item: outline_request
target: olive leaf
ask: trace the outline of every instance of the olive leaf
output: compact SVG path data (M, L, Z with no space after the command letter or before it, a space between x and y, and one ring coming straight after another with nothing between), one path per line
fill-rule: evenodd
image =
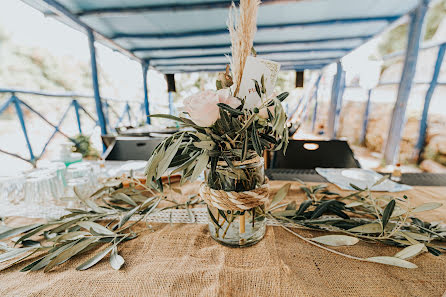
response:
M440 207L444 204L436 202L435 202L431 202L420 205L411 211L414 213L415 213L427 211L435 209Z
M208 150L213 150L215 146L215 142L209 140L207 141L193 142L193 145L198 148Z
M88 230L90 230L90 228L97 232L101 234L110 235L116 235L114 232L103 226L94 222L86 221L81 221L76 224Z
M37 224L32 224L20 227L9 229L2 233L0 233L0 240L6 238L20 234L32 230L41 226L42 226L42 224L36 223Z
M382 228L380 224L378 223L368 223L370 224L366 224L349 229L348 230L349 232L362 233L380 233L382 232Z
M183 136L184 138L184 133L181 133L179 138L173 141L173 143L166 149L165 154L161 161L160 161L158 166L156 170L156 179L157 179L161 178L168 168L172 160L175 156L182 142Z
M277 191L277 192L272 200L272 201L269 208L271 209L272 208L280 203L287 195L292 184L288 183L284 185Z
M256 91L260 98L262 98L261 92L258 81L253 79L255 86Z
M399 258L386 256L378 256L376 257L370 257L365 259L365 261L372 262L389 265L405 268L412 269L419 267L413 263L404 260Z
M229 112L232 115L236 116L240 115L244 115L244 113L240 110L239 109L235 109L224 103L217 103L217 106L222 109Z
M195 181L198 177L205 169L209 161L209 155L206 153L204 153L197 158L197 162L195 166L192 174L190 178L190 182L191 182Z
M0 255L0 263L10 260L19 256L22 255L22 254L34 249L35 248L30 247L28 248L20 248L14 249L8 252L1 254Z
M120 200L129 204L133 206L137 206L136 202L132 200L129 196L123 193L119 192L120 193L112 194L113 199L114 198Z
M334 246L347 246L354 245L359 242L359 238L343 235L324 235L326 236L322 236L313 238L309 238L309 240L317 242L325 245Z
M289 95L289 92L284 92L280 94L276 97L276 98L281 102L285 100Z
M93 238L84 239L77 242L76 244L69 248L65 250L49 262L47 266L45 267L44 272L47 272L51 270L51 269L67 260L76 255L87 247L92 243L98 240L96 239L98 238L91 237Z
M386 206L383 212L382 219L382 226L383 232L394 210L396 202L393 198Z
M92 258L83 263L77 267L76 266L76 270L84 270L88 269L96 264L103 258L111 251L121 242L127 237L124 237L122 238L111 246L100 252Z
M113 269L118 270L120 269L125 262L124 258L117 253L117 249L118 248L114 247L110 256L110 264Z
M394 258L395 257L402 259L407 259L415 256L421 253L426 247L423 243L419 243L419 244L412 245L407 247L395 254Z

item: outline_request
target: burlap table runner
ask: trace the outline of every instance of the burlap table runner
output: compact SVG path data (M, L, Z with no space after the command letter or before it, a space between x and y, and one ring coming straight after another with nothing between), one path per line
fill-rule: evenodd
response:
M38 272L21 273L16 265L0 274L0 296L288 296L442 296L446 289L446 256L435 257L430 254L424 254L412 260L420 268L412 270L371 263L359 262L335 255L307 244L278 227L268 227L265 238L255 246L242 249L234 249L219 245L210 238L206 225L186 224L153 224L154 232L148 230L136 239L121 245L120 252L127 262L121 271L113 271L108 262L108 257L87 271L75 271L75 267L94 255L90 254L79 256L48 273ZM398 248L361 242L353 247L338 247L342 251L362 257L396 254ZM445 201L446 187L417 187L406 193L415 204L433 201ZM446 221L446 206L428 213L423 213L425 219ZM288 200L303 200L303 195L297 183L293 183ZM271 189L274 194L285 182L271 181ZM308 237L321 236L320 232L296 231ZM14 218L8 221L12 224L21 224L30 219ZM183 188L186 193L197 192L197 184Z

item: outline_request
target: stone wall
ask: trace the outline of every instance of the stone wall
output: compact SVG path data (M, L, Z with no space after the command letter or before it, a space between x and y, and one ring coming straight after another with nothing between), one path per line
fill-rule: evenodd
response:
M393 105L380 103L376 104L372 103L369 115L369 120L365 143L365 146L372 151L377 152L382 152L387 138L389 128ZM338 132L338 137L345 137L353 144L359 144L362 129L365 104L364 102L344 101L340 118ZM439 115L430 115L429 119L426 142L425 157L446 165L446 118ZM400 148L400 163L410 162L414 153L414 149L418 136L420 115L408 113L407 119ZM327 121L328 103L324 103L320 108L316 127L325 126Z

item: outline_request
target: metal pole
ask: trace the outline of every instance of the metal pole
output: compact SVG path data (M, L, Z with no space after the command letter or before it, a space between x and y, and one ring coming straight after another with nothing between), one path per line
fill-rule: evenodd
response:
M369 89L367 92L367 100L363 118L363 125L360 138L360 144L364 145L365 144L367 129L369 117L370 107L371 101L371 97L372 89Z
M2 103L4 104L0 106L0 114L1 114L8 108L11 103L13 103L14 99L15 96L13 94L13 96L9 98L6 102Z
M337 70L336 74L333 79L331 99L329 110L327 130L327 136L332 139L336 137L337 113L339 101L340 89L341 89L343 72L341 61L337 61Z
M384 160L386 164L395 164L398 158L401 139L405 122L405 117L407 105L411 89L413 79L415 74L419 48L423 33L423 23L426 12L428 8L429 0L422 0L420 4L411 15L407 48L404 64L396 102L394 107L386 144L384 152Z
M315 125L317 121L317 116L318 104L317 91L319 90L316 90L315 101L313 112L312 123L312 128L311 128L313 133L314 133L315 127Z
M75 99L73 99L72 103L74 107L75 111L76 118L78 126L79 134L82 134L82 130L80 117L79 108L79 104L77 100Z
M433 95L436 88L441 67L445 54L446 47L446 43L440 46L438 52L437 58L433 75L429 88L426 94L422 116L420 123L419 134L417 142L415 149L415 158L418 160L425 144L426 133L429 107Z
M148 96L147 77L148 68L148 64L144 63L145 64L142 64L143 83L144 97L144 109L146 118L146 122L149 126L151 123L151 118L149 117L150 113L149 103Z
M169 112L172 116L174 113L173 98L172 92L168 92L168 98L169 108Z
M74 107L74 102L72 101L65 111L63 115L59 121L52 134L45 144L38 158L40 159L43 155L51 141L57 133L58 132L60 132L60 127L65 119L70 110L73 105ZM71 137L70 140L72 140Z
M346 72L344 71L342 71L340 88L339 88L338 92L339 92L337 100L338 100L336 106L335 126L334 127L334 138L338 137L337 136L339 125L340 114L341 112L343 101L343 96L346 84L345 81Z
M97 67L96 58L96 53L94 43L95 39L94 38L93 32L91 29L87 29L87 33L89 44L91 64L92 76L92 81L95 100L97 114L98 116L98 121L101 128L101 134L103 135L107 134L107 130L106 123L103 110L102 102L101 100L99 87ZM105 145L104 148L105 150Z
M30 160L32 164L34 164L36 160L35 156L34 156L30 141L28 136L24 118L22 108L21 110L20 102L16 96L14 94L13 97L13 102L15 106L16 112L20 122L21 126L25 139L30 155Z

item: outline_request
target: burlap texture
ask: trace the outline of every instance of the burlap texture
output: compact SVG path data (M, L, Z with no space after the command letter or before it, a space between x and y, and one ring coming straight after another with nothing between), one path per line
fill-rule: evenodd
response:
M108 262L108 257L87 271L75 271L75 267L95 254L91 253L77 257L48 273L38 272L20 273L18 265L0 273L0 296L222 296L405 296L442 296L446 289L446 256L435 257L430 254L424 254L412 260L420 268L411 270L371 263L359 262L326 252L302 241L278 227L268 227L265 238L258 244L249 248L235 249L222 246L211 239L206 225L184 224L154 224L154 232L148 230L135 240L122 244L118 252L127 260L121 271L113 271ZM340 251L364 257L396 254L398 248L360 242L352 247L338 247ZM406 193L415 204L431 201L444 201L446 187L418 187ZM419 216L431 220L445 220L446 206ZM288 199L302 200L303 196L297 183L293 183ZM284 182L272 181L270 190L274 193ZM318 236L323 233L296 230L307 237ZM190 193L198 190L196 185L184 187L184 192ZM10 220L10 224L23 224L25 219L17 218Z

